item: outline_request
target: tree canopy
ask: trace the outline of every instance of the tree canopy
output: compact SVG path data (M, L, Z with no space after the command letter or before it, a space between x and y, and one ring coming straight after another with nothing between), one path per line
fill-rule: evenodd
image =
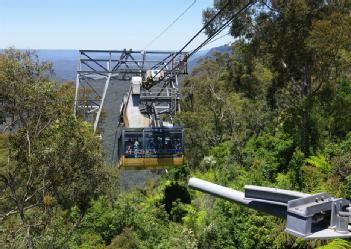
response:
M40 63L33 53L9 49L0 55L0 82L1 96L3 100L3 113L6 117L7 122L1 137L3 147L0 165L0 186L1 192L0 219L4 230L9 232L3 234L2 241L8 241L14 248L22 243L19 236L14 237L10 234L16 231L25 238L27 248L35 248L37 235L51 227L51 222L59 210L68 210L75 207L79 209L79 213L83 216L91 200L101 192L104 178L103 167L104 160L99 139L92 133L90 125L74 118L72 114L72 89L70 85L58 86L48 78L51 72L51 65L46 63Z
M326 192L336 197L351 198L351 0L274 0L268 1L254 1L251 7L231 22L230 33L235 39L228 53L216 53L204 58L201 62L183 82L181 110L174 121L185 128L185 150L186 162L183 167L171 169L156 179L150 179L143 188L136 187L123 191L117 187L114 168L105 168L100 140L92 132L90 125L72 115L73 93L69 84L58 85L49 78L52 71L50 64L39 62L33 53L9 49L0 55L1 120L7 120L0 138L0 247L9 248L173 248L206 249L238 248L243 249L278 248L298 249L305 248L351 248L350 242L344 240L324 241L306 241L284 233L285 221L187 188L188 177L194 176L240 190L247 184L274 187L310 193ZM232 0L223 15L207 28L206 32L209 36L249 1ZM214 1L214 7L203 11L204 24L226 4L226 0Z

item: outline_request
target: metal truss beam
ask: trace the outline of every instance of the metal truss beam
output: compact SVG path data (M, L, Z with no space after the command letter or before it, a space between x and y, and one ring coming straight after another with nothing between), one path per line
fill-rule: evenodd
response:
M174 57L176 53L172 51L144 51L122 50L80 50L81 59L80 60L80 68L79 72L84 73L109 73L120 72L136 74L137 73L141 74L146 72L148 70L160 70L165 64L169 63L169 67L165 68L165 72L168 73L177 71L177 74L187 74L187 67L184 63L184 58L186 58L188 53L185 52L180 54L176 57ZM110 64L109 69L102 64L104 63Z
M186 60L188 53L184 52L174 56L178 53L174 51L135 51L134 50L80 50L80 57L77 71L74 110L75 115L83 115L86 120L93 123L94 133L98 128L106 96L108 93L111 80L129 80L134 76L140 76L145 79L147 70L160 70L167 64L169 65L163 69L164 75L163 83L159 83L162 86L145 92L150 94L143 93L142 101L145 106L154 106L162 113L173 115L176 110L175 106L179 99L176 87L178 81L177 76L181 74L187 74L187 65Z

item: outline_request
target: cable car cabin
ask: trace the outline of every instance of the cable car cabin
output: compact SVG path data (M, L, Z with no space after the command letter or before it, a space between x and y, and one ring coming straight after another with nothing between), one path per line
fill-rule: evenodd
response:
M118 167L121 167L125 169L153 169L173 167L181 166L184 160L183 151L183 133L182 128L169 127L171 128L162 127L164 128L123 128L120 136L118 140Z

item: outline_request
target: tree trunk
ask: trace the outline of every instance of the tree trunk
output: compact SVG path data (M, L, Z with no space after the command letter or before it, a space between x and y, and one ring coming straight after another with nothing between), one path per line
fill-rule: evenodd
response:
M312 109L313 102L312 98L311 87L311 79L308 68L306 68L305 71L305 75L302 87L303 106L301 134L301 146L302 152L306 155L304 156L308 156L310 152L311 140L311 123L310 116Z
M26 239L27 243L27 247L28 249L32 249L34 248L33 246L33 242L31 232L31 227L29 224L27 227Z

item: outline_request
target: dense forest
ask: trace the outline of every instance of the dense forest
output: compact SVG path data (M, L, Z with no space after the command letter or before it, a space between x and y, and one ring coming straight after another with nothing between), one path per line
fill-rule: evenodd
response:
M306 241L284 233L285 221L187 188L187 180L193 176L240 190L247 184L276 187L310 193L327 192L333 196L351 199L351 1L347 0L276 0L272 1L257 1L251 9L232 21L230 32L235 40L229 53L217 53L203 60L182 83L182 112L177 115L176 122L185 128L186 162L183 167L172 169L161 173L158 179L149 180L144 188L120 189L118 182L118 169L105 163L101 140L93 133L91 125L73 115L74 89L70 83L59 84L51 80L52 65L40 62L34 53L9 49L0 54L0 118L8 121L0 133L0 248L127 248L186 248L190 249L255 248L351 248L351 243L339 239L332 241ZM248 1L235 0L217 23L210 25L206 31L208 36ZM215 1L214 7L203 11L203 22L207 22L227 1Z

